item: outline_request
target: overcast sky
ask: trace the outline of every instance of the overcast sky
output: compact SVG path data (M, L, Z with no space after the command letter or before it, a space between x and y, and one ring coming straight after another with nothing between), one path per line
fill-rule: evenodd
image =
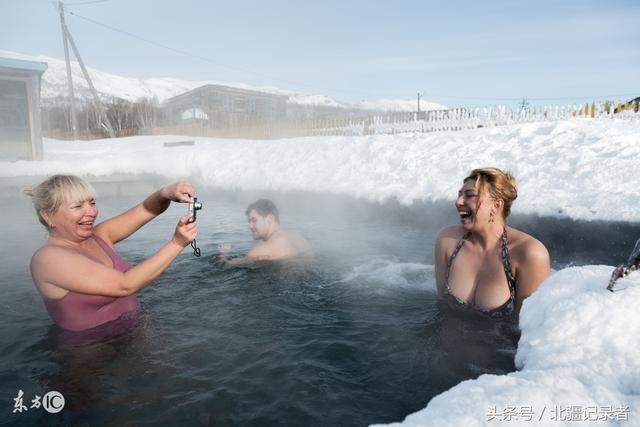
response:
M389 99L414 99L419 91L424 98L447 105L517 104L524 96L531 103L564 103L640 96L640 0L433 1L287 0L256 1L166 0L66 0L67 24L87 65L114 74L130 77L172 77L185 80L212 80L270 86L312 94L328 95L342 101ZM0 49L64 59L58 14L51 0L0 0Z

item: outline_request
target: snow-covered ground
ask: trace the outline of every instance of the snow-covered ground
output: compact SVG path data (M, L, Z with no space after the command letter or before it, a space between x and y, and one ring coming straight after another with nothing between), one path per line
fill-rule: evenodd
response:
M97 92L106 97L117 97L131 102L146 99L154 100L161 103L172 97L207 84L219 85L243 89L259 91L289 96L288 103L293 104L374 110L397 111L414 111L417 107L417 100L388 100L364 101L353 103L341 102L327 96L302 94L288 90L267 86L258 87L236 82L223 82L211 80L203 81L191 81L168 77L140 79L120 76L104 72L87 66L87 68ZM64 60L43 56L26 55L15 52L0 50L0 57L48 63L48 68L42 78L41 98L46 99L67 95L67 84L66 65ZM72 60L71 65L75 96L84 99L91 99L90 91L79 64ZM421 101L421 111L445 109L443 105L427 101Z
M148 136L84 142L45 140L43 162L0 162L0 179L66 173L107 177L116 174L161 174L169 179L188 178L201 185L228 189L259 190L300 190L337 193L382 202L394 197L406 204L416 200L453 200L464 176L474 167L495 166L511 170L519 181L519 194L513 212L569 217L586 220L618 220L640 223L640 175L637 168L640 157L640 122L635 119L575 119L566 121L524 124L456 132L348 137L314 137L266 141L210 139L179 136ZM507 375L483 375L476 380L466 381L431 400L426 408L407 417L402 425L467 427L501 425L547 425L551 426L604 425L640 426L640 305L640 273L636 272L619 282L622 291L613 294L605 290L612 266L587 266L568 268L554 273L524 305L521 314L522 335L515 360L521 370ZM165 142L195 140L195 145L164 147Z
M347 137L314 137L261 141L201 138L178 136L144 136L87 142L44 140L44 162L0 162L0 177L42 175L64 172L105 176L118 173L157 174L172 178L189 177L211 187L251 190L303 190L343 194L379 202L394 198L405 204L418 200L453 200L464 176L475 167L494 166L511 170L519 181L519 196L513 207L513 212L566 217L584 220L616 220L640 222L640 177L637 166L640 155L640 120L605 120L575 119L567 121L524 124L455 132ZM194 140L195 145L165 148L163 142Z

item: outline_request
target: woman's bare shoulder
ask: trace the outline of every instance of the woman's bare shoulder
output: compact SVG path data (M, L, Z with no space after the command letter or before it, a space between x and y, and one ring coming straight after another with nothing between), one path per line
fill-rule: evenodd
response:
M50 283L51 275L61 270L69 270L69 266L73 265L74 259L73 257L79 255L70 249L55 245L46 244L36 250L32 256L30 262L30 270L34 283L41 294L49 298L57 299L63 296L67 292Z
M549 260L549 254L547 249L544 244L532 236L519 230L511 228L509 231L509 241L512 247L511 252L512 256L521 262L533 262Z
M52 257L56 257L61 255L64 256L68 254L69 250L64 248L60 246L49 244L45 244L36 250L33 254L31 258L31 263L38 262L47 261Z
M466 232L462 226L448 226L440 231L437 236L435 246L435 250L436 258L442 260L446 259L454 249L458 241L464 236Z
M71 263L76 262L80 259L84 258L77 252L72 249L61 246L49 244L45 244L34 252L30 261L30 266L32 273L42 272L47 270L65 268Z
M454 240L456 241L460 239L464 236L466 232L463 227L455 225L453 226L449 226L444 228L438 233L437 240L439 241L450 240Z

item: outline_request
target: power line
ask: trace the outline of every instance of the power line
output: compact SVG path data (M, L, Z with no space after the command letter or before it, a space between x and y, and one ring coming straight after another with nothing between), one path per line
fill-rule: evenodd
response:
M260 73L216 61L206 57L198 55L168 46L137 35L125 30L119 29L92 19L70 11L65 11L69 14L91 23L128 36L152 45L192 58L211 63L217 66L223 67L234 71L238 71L260 77L282 82L288 85L290 84L309 88L310 90L311 87L301 83L294 83Z
M173 48L169 46L147 39L127 31L116 28L70 11L68 11L69 14L87 21L96 25L98 25L113 31L118 32L161 48L166 49L179 54L193 58L203 60L214 64L220 66L234 70L254 74L259 74L248 70L243 69L226 64L218 62L202 56L192 54L188 52Z
M217 66L272 80L291 85L307 88L316 91L318 87L312 87L303 83L296 83L284 80L267 75L217 61L163 44L137 35L128 31L120 29L65 9L65 12L95 25L117 32L163 49L171 51L178 54L210 63ZM427 92L430 97L448 99L453 99L473 101L503 101L508 102L521 101L522 97L475 97L435 94ZM528 97L528 101L560 101L565 100L609 98L636 96L638 94L629 94L605 95L591 95L564 97ZM112 0L90 0L82 2L68 3L66 5L80 5L107 2Z
M70 3L66 3L66 6L73 6L90 4L101 3L109 1L112 1L110 0L93 0L91 1L78 2Z

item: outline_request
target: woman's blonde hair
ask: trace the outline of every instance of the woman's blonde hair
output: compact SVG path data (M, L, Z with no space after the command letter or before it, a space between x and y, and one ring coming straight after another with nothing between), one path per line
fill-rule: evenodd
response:
M40 222L49 230L49 225L42 216L42 211L53 216L63 202L80 202L95 199L96 193L93 187L86 181L78 176L70 175L55 175L50 177L35 187L25 190L26 194L31 197L37 215Z
M480 196L487 192L493 200L504 200L503 218L505 219L510 215L512 202L517 198L517 185L515 177L508 171L503 171L497 168L490 167L474 169L462 182L466 182L473 179L476 183L476 187Z

